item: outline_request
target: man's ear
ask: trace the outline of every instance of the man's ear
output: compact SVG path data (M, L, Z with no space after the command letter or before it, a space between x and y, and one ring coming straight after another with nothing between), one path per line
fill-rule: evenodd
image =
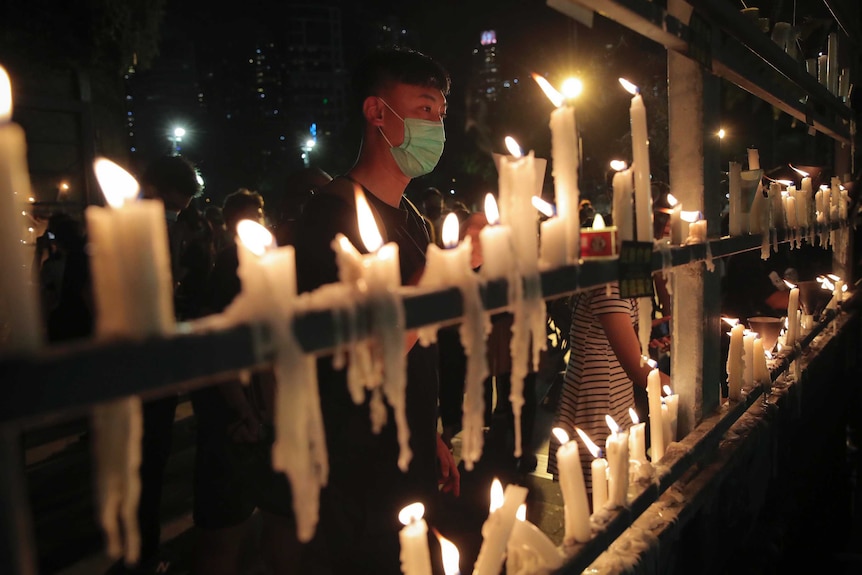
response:
M379 98L375 96L368 96L363 103L363 113L367 123L374 126L383 126L383 121L384 107Z

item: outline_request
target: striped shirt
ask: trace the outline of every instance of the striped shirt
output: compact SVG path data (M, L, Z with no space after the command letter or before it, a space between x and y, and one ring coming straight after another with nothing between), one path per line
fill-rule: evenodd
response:
M556 424L577 440L587 488L591 492L591 464L593 456L577 436L574 427L581 428L598 447L603 448L610 431L604 417L609 414L622 429L629 428L630 419L628 409L634 405L633 385L620 364L605 334L599 316L611 313L623 313L630 316L634 330L638 320L638 304L636 299L624 299L620 297L618 282L614 282L608 285L575 294L572 303L572 322L570 332L570 354L564 378L564 384L556 416ZM552 434L549 451L548 472L557 476L556 453L559 443Z

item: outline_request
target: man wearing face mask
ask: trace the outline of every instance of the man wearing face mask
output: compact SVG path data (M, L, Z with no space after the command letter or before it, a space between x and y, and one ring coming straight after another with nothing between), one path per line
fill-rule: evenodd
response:
M426 519L433 523L436 500L459 494L459 475L452 455L437 433L438 363L436 346L419 346L415 334L408 335L405 345L407 356L406 408L413 456L406 474L397 467L398 445L393 411L388 407L387 423L378 435L371 431L368 399L361 405L354 404L346 387L346 371L333 369L331 356L318 361L318 374L330 467L328 483L321 495L320 518L315 539L306 547L304 573L400 573L397 512L406 505L420 500L426 507ZM403 196L410 179L432 172L442 154L445 138L443 122L450 80L446 71L432 59L419 52L395 49L372 53L355 72L353 82L354 110L363 117L363 132L358 157L352 168L319 190L305 205L295 241L299 291L308 291L339 279L332 242L337 233L343 233L359 251L366 251L359 232L353 191L363 190L385 241L398 243L402 285L414 285L423 273L429 234L419 210Z

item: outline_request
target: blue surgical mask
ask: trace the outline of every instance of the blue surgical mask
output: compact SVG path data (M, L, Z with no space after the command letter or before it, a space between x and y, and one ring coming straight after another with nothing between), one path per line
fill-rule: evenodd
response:
M393 146L380 126L378 128L381 134L390 146L390 150L397 164L406 177L413 178L430 173L438 163L443 151L445 139L445 133L442 121L432 121L414 118L403 118L395 112L381 97L380 100L404 123L404 140L400 146Z

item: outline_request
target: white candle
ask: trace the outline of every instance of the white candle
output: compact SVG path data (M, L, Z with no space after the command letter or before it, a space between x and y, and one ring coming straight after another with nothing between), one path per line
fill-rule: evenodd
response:
M508 543L506 563L506 573L512 574L525 573L549 573L561 566L565 557L558 547L537 527L526 519L526 504L522 504L516 514L516 519L511 536Z
M479 233L482 255L482 264L480 270L482 277L487 280L508 278L514 274L517 275L516 260L512 257L513 245L511 230L509 226L501 223L496 201L493 195L489 193L485 197L484 205L486 218L488 222L487 226L483 227Z
M541 76L534 74L532 76L555 107L550 116L552 172L558 216L563 222L566 237L565 246L567 262L578 263L580 238L578 171L580 159L580 151L575 110L573 103L574 94L566 99Z
M707 232L707 221L702 219L700 211L682 211L679 217L684 226L684 231L683 242L687 244L702 243L706 242Z
M770 374L766 360L766 355L763 347L762 338L758 337L754 340L753 351L755 364L754 369L754 376L755 382L762 384L766 384L770 383Z
M604 458L600 456L600 449L589 437L582 429L576 427L576 431L594 458L591 463L592 505L593 514L599 512L608 500L608 461Z
M781 186L780 182L772 181L769 185L769 191L768 193L770 205L770 213L771 227L775 229L782 229L786 227L786 219L784 207L782 199Z
M792 347L795 345L798 338L800 329L798 317L799 301L799 288L794 286L790 290L787 311L788 325L787 332L785 336L785 345Z
M750 148L747 150L748 160L748 170L759 170L760 168L759 151L755 148Z
M483 539L474 569L474 575L498 575L503 565L507 545L515 523L517 510L524 502L528 492L527 488L511 484L507 486L504 493L501 483L495 478L492 484L490 513L483 525L481 530Z
M754 351L753 347L754 341L757 336L756 334L747 330L744 330L743 341L743 352L745 368L744 367L743 387L750 387L754 382L754 367L755 363L753 355Z
M101 158L95 161L94 167L99 184L110 207L89 206L85 212L89 238L90 262L96 320L96 337L101 338L140 338L171 333L174 329L173 297L169 248L164 206L160 200L136 200L139 189L137 181L127 172L109 160ZM127 563L134 563L138 558L140 542L136 513L140 491L139 469L141 458L142 419L140 397L133 396L95 406L92 410L93 436L101 522L106 535L109 557L124 556Z
M657 462L663 457L665 450L665 440L663 431L663 424L661 414L661 401L662 395L660 371L654 367L648 374L647 386L651 440L651 459L653 463Z
M535 195L532 199L533 206L549 218L540 223L540 248L539 269L546 270L561 267L569 263L569 251L567 247L567 227L564 219L554 214L554 207Z
M742 204L741 181L741 164L738 162L730 162L728 175L729 181L729 236L739 236L745 233L743 225L743 218L744 210Z
M799 227L798 219L797 202L796 196L788 191L785 201L785 210L787 217L787 223L788 227L795 229Z
M537 218L532 205L532 199L536 191L538 163L533 151L523 154L514 139L507 137L507 145L510 149L511 155L496 155L499 177L499 210L501 222L509 226L511 230L515 256L521 273L525 275L538 272L538 247Z
M637 240L643 242L653 242L651 183L650 179L649 140L647 128L646 113L642 97L637 87L624 79L620 78L620 82L626 90L633 95L630 106L630 117L632 144L635 198Z
M634 239L634 229L633 174L631 169L626 169L624 162L614 161L611 166L616 162L620 164L614 168L618 170L613 177L613 209L612 213L613 221L618 230L620 241L630 241Z
M0 65L0 265L4 271L0 275L0 292L6 301L8 333L0 342L0 349L4 352L25 352L37 349L42 343L42 323L36 289L31 280L29 251L23 243L20 234L22 228L20 224L24 205L31 193L31 187L26 158L26 141L24 132L18 124L12 122L12 101L11 84L4 68Z
M629 414L632 420L632 425L629 430L629 450L631 459L635 460L642 463L647 461L645 443L645 422L640 422L636 412L633 408L629 408Z
M608 502L611 507L626 506L627 497L629 474L628 432L620 431L619 427L610 415L605 415L607 423L612 433L606 440L606 448L608 463Z
M667 442L668 444L676 440L677 436L679 396L673 392L669 386L665 385L663 389L665 390L664 405L666 406L670 432L667 438Z
M671 244L682 244L685 240L688 234L688 222L683 221L681 218L682 206L672 194L668 194L668 200L671 204L670 224L671 236Z
M726 368L728 376L728 398L732 401L740 401L745 368L744 361L744 326L738 323L732 327Z
M561 444L556 453L560 487L563 496L564 504L565 530L564 543L585 542L590 539L589 507L583 473L577 443L569 440L568 434L560 428L554 428L552 431Z
M400 511L398 519L404 526L399 532L401 572L405 575L431 575L432 571L430 553L428 542L428 528L424 518L424 504L416 502L405 507Z
M464 309L463 319L459 326L459 334L466 358L467 366L465 374L462 422L462 438L461 457L467 470L472 470L475 463L481 457L484 438L484 381L488 375L487 350L487 336L491 330L490 318L482 303L479 277L472 269L471 262L472 250L471 239L468 235L459 245L459 222L456 214L450 212L444 220L441 232L443 248L429 243L426 256L426 268L418 286L432 288L457 287L461 292ZM419 329L419 339L424 346L436 341L438 325Z

